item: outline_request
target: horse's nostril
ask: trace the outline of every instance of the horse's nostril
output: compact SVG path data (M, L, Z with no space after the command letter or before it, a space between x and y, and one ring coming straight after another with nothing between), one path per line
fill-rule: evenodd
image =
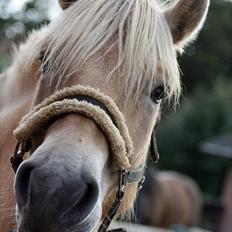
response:
M73 194L77 196L76 199L69 209L68 209L63 213L62 218L64 223L73 224L77 223L77 221L81 221L85 219L94 209L94 205L95 206L99 196L99 188L95 180L89 178L85 179L86 178L82 179L82 188L80 189L77 188L76 191L77 194Z
M24 206L26 205L29 199L29 186L31 173L34 167L29 163L27 162L28 163L23 163L20 167L17 173L17 175L15 185L16 196L17 202L19 207Z

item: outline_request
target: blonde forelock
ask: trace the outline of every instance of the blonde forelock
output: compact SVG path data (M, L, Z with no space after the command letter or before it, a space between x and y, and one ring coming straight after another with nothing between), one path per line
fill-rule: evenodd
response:
M48 52L45 62L49 63L48 75L51 80L55 80L58 85L72 76L79 70L88 59L98 51L111 39L113 35L117 35L116 42L118 49L118 61L113 69L105 77L109 79L113 77L116 70L120 70L120 74L122 78L124 91L128 101L133 99L133 102L137 102L145 88L150 93L155 85L161 80L164 84L168 100L173 97L177 101L181 91L178 65L176 57L176 53L169 27L163 13L164 5L155 0L77 0L71 7L64 11L60 18L51 24L50 29L46 38L46 43L48 40ZM158 78L157 69L158 64L163 69L162 74Z

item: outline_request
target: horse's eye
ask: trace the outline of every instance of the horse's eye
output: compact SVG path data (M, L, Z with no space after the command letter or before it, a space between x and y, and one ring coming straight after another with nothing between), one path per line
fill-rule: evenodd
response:
M159 104L164 97L164 88L163 86L159 86L157 87L152 91L151 95L151 99L157 104Z

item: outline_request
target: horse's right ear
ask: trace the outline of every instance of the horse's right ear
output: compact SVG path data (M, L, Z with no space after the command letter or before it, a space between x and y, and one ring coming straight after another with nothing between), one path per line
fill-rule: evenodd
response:
M174 1L174 4L170 6L170 7L165 13L168 22L170 27L173 39L174 44L180 46L178 47L183 47L185 46L190 42L195 39L203 25L204 21L205 21L208 8L210 0L176 0L178 1Z
M59 3L63 10L64 9L65 10L66 9L74 2L77 0L59 0Z

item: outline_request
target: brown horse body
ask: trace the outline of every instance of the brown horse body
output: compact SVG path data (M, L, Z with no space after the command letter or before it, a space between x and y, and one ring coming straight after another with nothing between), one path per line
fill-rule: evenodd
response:
M223 189L222 194L222 199L221 199L224 211L223 211L220 224L219 229L218 231L223 232L227 232L231 231L232 225L231 219L232 217L232 178L232 169L230 166L230 170L229 168L228 173L225 180Z
M169 228L176 225L181 225L191 227L199 225L201 213L202 203L202 196L199 188L196 182L188 177L182 174L176 172L170 171L156 171L150 167L146 173L147 179L138 199L138 209L139 221L143 224L159 227L165 228Z
M131 138L134 145L134 154L130 159L131 167L135 168L144 165L152 131L157 119L160 108L160 85L163 85L169 97L179 91L180 83L175 51L182 48L195 37L204 22L208 7L210 1L204 0L187 1L181 0L164 11L157 7L158 3L152 4L147 0L134 0L123 2L112 0L93 1L79 0L69 7L72 1L59 1L65 10L58 22L32 34L25 44L20 47L15 55L13 64L0 78L0 129L1 133L0 142L0 228L1 232L8 232L16 227L15 222L15 217L19 231L47 231L51 232L56 231L92 231L98 224L102 216L107 214L109 207L113 200L118 182L118 174L111 158L106 136L91 119L78 114L72 114L64 115L51 123L45 130L32 136L31 156L21 164L15 178L15 189L13 188L14 174L10 167L9 160L14 150L16 143L13 133L23 115L29 112L32 106L41 102L58 89L75 85L89 86L111 97L123 114ZM120 210L121 215L132 205L137 191L137 184L127 187L124 201ZM40 57L43 49L47 51L49 68L45 76L42 72ZM150 97L150 92L154 89L156 98L153 103ZM116 36L125 30L117 42ZM15 203L17 207L14 215ZM147 12L151 18L147 18ZM132 96L126 97L127 93ZM165 74L174 74L170 76Z

